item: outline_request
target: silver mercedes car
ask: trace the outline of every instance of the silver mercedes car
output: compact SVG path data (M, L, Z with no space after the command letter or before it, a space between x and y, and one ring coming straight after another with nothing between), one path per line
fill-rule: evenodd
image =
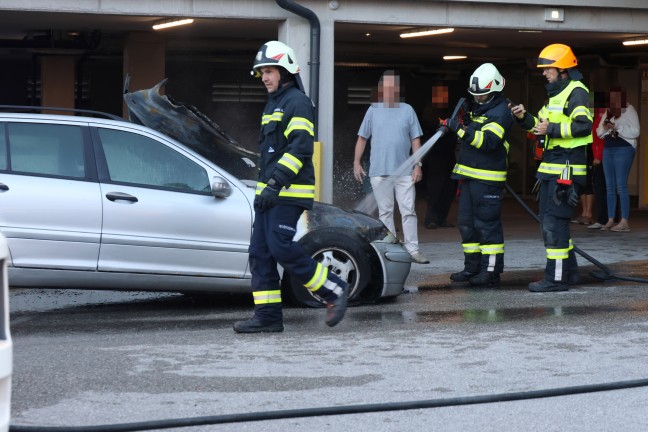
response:
M161 84L151 89L124 95L131 114L130 121L109 115L99 118L88 112L65 115L25 113L14 107L0 116L0 231L7 237L9 280L12 287L39 287L146 290L182 292L250 292L248 249L254 214L252 206L257 175L256 154L243 149L217 125L194 109L159 94ZM312 255L349 283L351 302L371 302L400 295L412 261L400 242L378 220L368 215L317 202L314 209L303 214L295 239ZM282 281L283 296L302 306L320 306L322 301L297 283L292 283L286 273Z

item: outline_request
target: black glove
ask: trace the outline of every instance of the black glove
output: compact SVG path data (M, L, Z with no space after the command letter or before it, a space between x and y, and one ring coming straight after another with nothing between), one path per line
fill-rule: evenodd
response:
M578 206L579 202L579 196L573 184L569 185L570 186L558 184L556 187L553 198L554 202L558 207L562 202L566 202L569 206L574 207Z
M573 184L569 187L567 195L567 203L572 207L577 207L579 203L579 196L577 192L575 186L574 188Z
M274 179L270 179L266 187L262 190L260 194L255 196L254 205L254 209L259 212L263 212L271 208L277 204L280 188Z
M462 126L462 122L454 118L450 118L452 119L447 119L443 121L443 124L447 126L448 128L456 133L461 127Z

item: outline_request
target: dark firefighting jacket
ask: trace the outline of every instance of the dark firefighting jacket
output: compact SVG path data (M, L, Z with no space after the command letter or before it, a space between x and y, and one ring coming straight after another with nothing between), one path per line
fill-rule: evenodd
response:
M453 178L458 179L466 178L503 186L506 180L509 145L505 137L513 122L511 113L506 100L499 92L488 102L482 105L475 104L471 112L469 121L457 133L460 144L459 159L453 170Z
M265 188L269 179L274 178L277 183L283 186L279 194L279 204L296 205L308 209L312 208L315 195L315 176L312 160L314 144L314 108L311 100L292 83L289 84L270 94L262 115L261 128L259 141L261 154L259 178L256 190L257 196Z

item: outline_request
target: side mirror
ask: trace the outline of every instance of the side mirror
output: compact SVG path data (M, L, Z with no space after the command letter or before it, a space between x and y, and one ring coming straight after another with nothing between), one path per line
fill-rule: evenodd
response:
M212 194L215 198L225 198L231 195L232 191L231 187L227 181L223 178L218 176L214 176L211 188Z

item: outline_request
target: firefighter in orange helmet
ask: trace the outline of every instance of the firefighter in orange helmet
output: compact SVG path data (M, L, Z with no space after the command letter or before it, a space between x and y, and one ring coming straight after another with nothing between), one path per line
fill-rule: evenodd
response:
M537 61L537 66L547 80L546 88L549 100L540 110L537 117L528 113L523 105L512 106L511 110L522 127L538 136L544 136L544 154L536 175L539 183L540 221L546 252L546 265L543 279L529 284L529 290L533 292L565 291L579 281L578 266L570 235L570 223L574 208L578 205L579 189L585 186L587 167L586 147L592 142L592 116L589 109L589 89L581 83L582 75L577 68L578 62L570 47L563 44L551 44L542 50Z

